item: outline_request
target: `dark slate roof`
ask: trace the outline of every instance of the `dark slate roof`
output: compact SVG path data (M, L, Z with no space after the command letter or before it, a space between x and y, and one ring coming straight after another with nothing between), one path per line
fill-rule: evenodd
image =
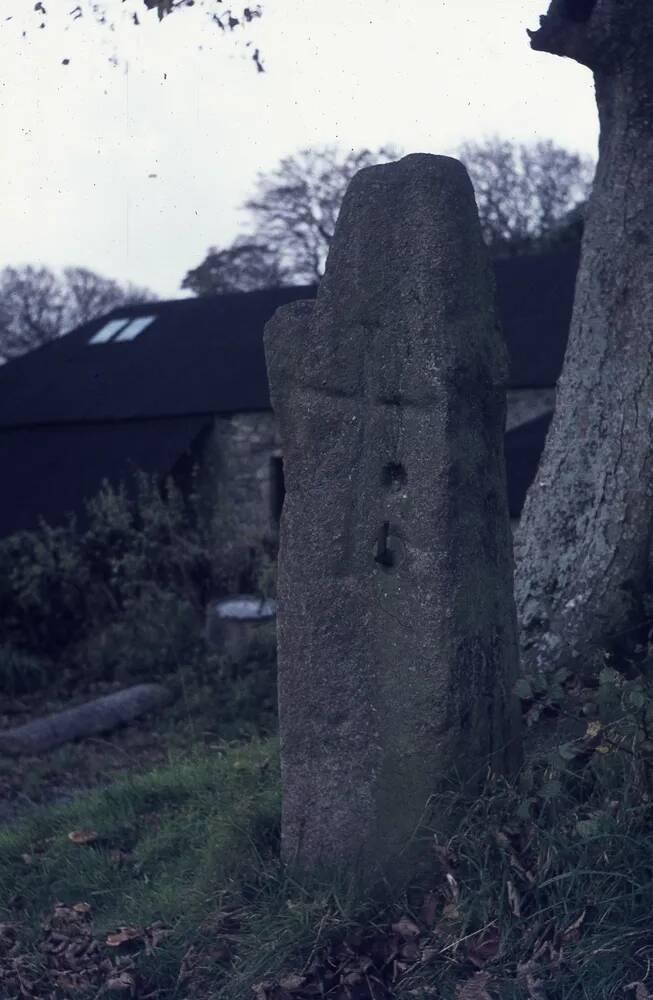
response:
M84 520L84 500L96 494L103 480L129 483L135 468L165 476L198 447L211 414L270 408L262 340L263 326L280 304L316 295L311 286L147 304L116 310L0 368L0 467L4 484L0 492L0 536L35 525L39 517L58 524L70 510ZM554 386L560 372L571 311L578 253L565 251L495 262L499 313L507 336L513 387ZM550 417L543 417L508 433L505 441L510 516L518 516L541 453ZM111 318L157 316L134 340L90 345L89 341Z
M129 488L134 482L133 473L137 470L164 476L172 473L175 467L191 450L210 420L202 417L185 417L174 419L165 419L43 427L0 429L0 466L3 471L3 487L0 491L0 536L35 527L41 517L51 524L60 524L69 513L74 513L82 526L85 522L85 502L97 495L105 478L115 486L121 483Z
M504 452L506 461L508 501L511 518L519 518L527 491L535 477L552 417L550 412L518 426L507 432L504 438Z
M562 368L572 310L580 249L575 248L503 259L495 262L498 310L506 337L511 363L511 384L514 388L551 387L555 385Z
M270 408L262 339L263 327L279 305L298 298L314 297L313 287L297 287L208 298L149 303L115 310L0 368L0 426L25 425L133 419L254 410ZM156 316L156 320L132 341L89 345L89 341L111 318Z
M114 311L0 368L0 427L149 418L268 409L270 405L262 341L263 327L279 305L300 298L313 298L316 288L309 286L138 305ZM566 344L577 264L577 253L567 251L500 260L495 263L499 314L505 331L511 360L511 385L515 387L553 386L558 378ZM133 340L89 345L89 341L111 318L155 315L157 319Z

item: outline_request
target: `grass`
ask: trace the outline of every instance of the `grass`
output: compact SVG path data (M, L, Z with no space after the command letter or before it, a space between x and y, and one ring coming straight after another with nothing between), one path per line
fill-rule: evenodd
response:
M315 875L309 884L299 884L279 862L280 791L275 716L273 655L239 668L208 658L167 676L178 697L164 715L101 739L65 746L51 754L0 765L0 784L18 780L35 806L11 825L0 826L0 1000L68 1000L120 995L145 1000L428 1000L653 1000L653 654L646 659L603 668L591 691L567 671L519 682L528 728L527 761L515 783L492 778L473 801L451 791L433 802L434 823L424 829L427 863L411 885L383 884L363 896L357 872ZM98 785L64 805L49 803L50 792L74 791L76 783ZM46 704L49 712L70 695L64 684ZM42 692L28 711L43 711ZM573 722L550 731L550 719Z
M360 899L351 878L298 885L278 862L280 796L276 739L211 748L170 762L146 774L124 776L104 791L88 792L67 806L37 809L22 823L0 829L0 980L6 997L98 997L107 981L125 996L214 1000L297 1000L322 995L336 999L438 997L465 1000L648 998L653 954L653 808L643 772L632 755L595 755L577 767L542 756L531 760L514 785L492 780L474 802L452 794L437 800L438 831L429 833L431 862L418 883Z
M274 655L265 649L257 659L236 667L218 656L208 657L200 672L196 664L188 667L180 666L176 673L159 679L173 693L173 702L162 715L116 731L106 738L90 738L78 743L71 743L39 756L13 759L0 756L0 821L18 816L34 804L43 804L65 799L80 789L110 783L126 771L141 771L165 763L171 753L179 757L193 750L275 734L276 728L276 665ZM0 728L7 728L70 706L71 690L64 677L58 684L20 697L20 713L5 714L0 696ZM87 682L85 686L78 684L73 688L75 700L83 702L123 686L115 683Z
M327 934L353 927L363 911L350 883L301 886L282 869L278 862L280 795L276 739L223 747L191 759L173 761L151 773L125 777L107 790L86 793L67 806L36 809L22 823L0 829L0 982L7 991L2 997L67 997L73 986L76 997L97 996L103 983L124 981L137 997L238 998L251 995L252 984L303 964ZM106 942L121 932L125 940L117 948Z
M68 908L80 903L89 904L95 938L103 943L108 935L127 925L144 933L133 944L139 953L138 976L161 996L172 996L184 955L210 930L228 897L245 893L250 880L258 877L263 866L277 854L279 801L275 743L253 742L243 747L227 747L170 764L143 775L127 776L104 791L89 792L65 807L38 809L18 826L0 828L0 921L15 926L32 968L39 972L43 997L62 969L52 968L47 950L43 952L43 921L59 903ZM147 929L154 925L160 939L153 954L146 955ZM218 934L211 944L219 943L224 957L228 952L228 939ZM68 834L88 834L89 843L75 843ZM94 996L99 986L94 979L87 990ZM112 948L105 947L106 956L112 958Z

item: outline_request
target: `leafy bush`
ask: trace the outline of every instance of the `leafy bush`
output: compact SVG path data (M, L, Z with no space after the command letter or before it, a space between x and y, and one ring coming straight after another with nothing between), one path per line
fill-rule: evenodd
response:
M99 631L82 639L72 652L74 662L94 677L125 681L147 679L173 673L183 666L194 663L205 654L202 637L202 615L188 600L174 592L154 586L144 588L138 596L126 599L122 610Z
M42 522L36 531L18 533L0 542L0 689L13 692L30 691L50 681L57 672L56 664L64 664L69 675L108 680L156 677L196 663L207 655L202 638L205 605L209 600L244 590L256 593L258 576L269 592L269 558L258 546L225 541L218 516L204 507L196 494L187 499L170 480L162 487L153 479L140 475L134 497L107 484L88 505L88 525L80 532L72 519L67 526L54 528Z
M634 809L653 800L653 632L649 631L645 641L633 645L626 655L622 648L618 656L610 650L596 652L594 673L567 669L540 673L519 679L515 691L522 700L527 727L533 728L544 718L558 716L562 724L557 730L558 740L549 748L547 777L542 795L553 808L560 796L571 796L579 813L574 829L582 836L599 835L610 822L615 808ZM527 796L523 804L528 812L537 802Z
M13 696L28 690L33 690L45 686L56 676L55 664L47 659L34 656L10 645L0 644L0 691Z
M52 656L68 643L86 617L91 593L88 569L81 555L80 541L71 529L54 529L44 524L37 531L19 533L0 542L0 641L36 656Z

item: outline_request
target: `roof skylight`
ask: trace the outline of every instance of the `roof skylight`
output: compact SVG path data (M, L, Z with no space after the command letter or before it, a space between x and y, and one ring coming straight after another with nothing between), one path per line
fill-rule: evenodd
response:
M128 341L133 340L149 326L154 322L157 317L152 315L130 319L126 317L113 319L109 321L98 331L91 338L88 343L95 345L109 342Z
M101 327L99 331L89 340L89 344L97 344L107 342L113 338L115 334L123 328L128 322L127 318L116 319L111 320Z
M132 320L119 334L115 339L118 341L128 341L134 339L156 320L156 316L149 315L137 318Z

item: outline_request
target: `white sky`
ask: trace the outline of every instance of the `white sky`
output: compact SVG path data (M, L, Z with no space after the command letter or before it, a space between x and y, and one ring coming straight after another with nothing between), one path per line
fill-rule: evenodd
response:
M87 266L108 277L145 285L163 297L180 297L180 283L187 270L201 262L209 246L229 244L246 222L238 207L251 192L257 173L273 168L281 157L307 146L338 142L346 148L395 144L407 152L449 153L460 142L496 134L519 141L549 138L570 149L596 156L598 129L591 74L573 62L530 51L525 29L536 26L548 0L264 0L264 17L243 31L222 35L198 6L180 11L158 23L154 12L141 11L141 28L123 20L112 34L86 17L74 22L67 16L78 0L45 0L48 27L22 38L19 28L38 19L31 0L0 0L0 193L0 266L40 262L56 269L70 264ZM261 50L266 72L259 75L244 44L249 39ZM24 6L27 12L8 22L4 18ZM105 0L108 8L120 8L119 0Z

